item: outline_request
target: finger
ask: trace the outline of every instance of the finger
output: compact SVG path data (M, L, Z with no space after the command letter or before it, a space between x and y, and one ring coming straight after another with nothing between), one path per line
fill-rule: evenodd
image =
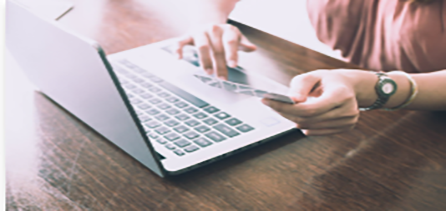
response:
M177 41L175 45L173 50L176 55L178 59L182 59L183 55L183 51L182 51L184 46L187 45L192 45L194 44L192 36L188 35L185 36L181 37L177 40Z
M358 119L356 118L358 117L344 117L346 118L342 118L325 121L313 123L297 123L296 126L297 128L302 129L334 129L342 127L346 127L355 125Z
M215 26L212 26L208 33L210 38L212 54L213 58L214 70L219 78L225 80L227 79L227 75L226 62L225 55L222 38L223 33L222 29L218 26L213 25Z
M256 50L257 49L256 45L252 44L245 36L241 35L239 47L239 50L241 50L245 52L251 52Z
M238 52L237 54L239 44L240 42L240 35L241 35L237 28L233 26L228 26L223 33L223 44L224 50L226 57L226 61L229 67L236 67L238 62Z
M286 114L287 113L279 113L279 114L288 119L292 121L301 125L310 125L333 120L337 119L348 118L356 118L356 121L359 117L359 110L354 105L350 105L346 104L346 105L339 107L325 113L321 114L317 116L309 117L304 117Z
M316 105L310 104L302 107L302 103L290 104L268 99L262 99L262 103L263 103L279 113L285 115L304 117L310 118L321 115L324 113L328 112L332 109L336 108L336 106L334 106L330 109L320 108Z
M196 33L193 38L198 51L199 61L201 67L209 74L213 74L213 65L211 55L210 57L211 48L208 36L206 33Z
M293 115L296 113L295 109L293 104L285 103L274 100L263 98L262 101L262 103L268 106L280 114Z
M350 88L338 83L335 81L331 81L329 82L324 82L323 93L318 97L313 98L302 103L294 104L294 110L296 115L301 116L312 117L317 116L344 105L345 103L352 104L356 104L356 97L354 93Z
M316 85L320 82L321 78L317 71L306 73L294 77L291 82L290 85L289 95L297 102L305 102L313 89L314 89Z
M327 135L331 135L348 131L354 128L354 126L349 126L351 127L345 127L333 129L318 129L302 130L303 133L308 136L318 136Z

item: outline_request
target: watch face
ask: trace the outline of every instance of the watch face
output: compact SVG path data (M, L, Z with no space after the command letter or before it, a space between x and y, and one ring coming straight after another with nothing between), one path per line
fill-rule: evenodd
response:
M388 94L392 93L394 91L394 87L393 84L389 83L385 83L384 85L383 83L382 89L383 93Z
M389 96L395 93L397 88L396 88L397 86L395 82L393 80L389 79L384 79L379 85L379 89L377 89L377 91L379 90L379 92L386 96Z

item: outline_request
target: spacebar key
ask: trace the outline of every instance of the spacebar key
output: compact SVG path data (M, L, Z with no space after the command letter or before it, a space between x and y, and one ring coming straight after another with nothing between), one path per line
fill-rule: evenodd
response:
M208 103L181 89L165 81L162 82L158 84L158 85L166 89L175 94L181 98L198 107L201 108L205 107L209 105Z

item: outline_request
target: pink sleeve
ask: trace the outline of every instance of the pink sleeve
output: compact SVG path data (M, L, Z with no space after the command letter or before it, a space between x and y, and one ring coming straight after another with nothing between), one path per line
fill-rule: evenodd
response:
M307 7L310 19L316 31L319 40L333 48L341 50L342 54L347 60L364 68L375 70L404 70L408 72L425 72L446 69L446 33L445 29L446 17L446 4L441 0L428 4L411 4L406 1L392 0L388 1L380 0L307 0Z

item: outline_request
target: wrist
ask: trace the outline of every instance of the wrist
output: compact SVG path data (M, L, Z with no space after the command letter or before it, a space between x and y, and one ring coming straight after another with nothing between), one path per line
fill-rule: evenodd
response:
M355 70L350 73L351 80L353 81L353 85L358 103L358 107L363 108L370 107L378 98L375 87L379 79L374 72L366 71L355 71ZM398 106L402 104L409 97L410 93L410 83L405 75L397 72L389 72L385 74L394 81L397 85L396 91L388 100L383 106L383 108L393 108Z
M353 89L357 100L358 107L363 108L371 106L377 99L378 97L375 90L375 86L378 80L378 79L375 73L369 71L355 70L345 70L345 74L348 78L351 83Z

